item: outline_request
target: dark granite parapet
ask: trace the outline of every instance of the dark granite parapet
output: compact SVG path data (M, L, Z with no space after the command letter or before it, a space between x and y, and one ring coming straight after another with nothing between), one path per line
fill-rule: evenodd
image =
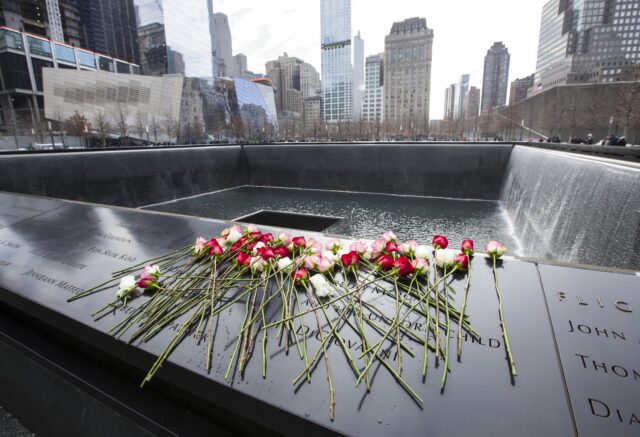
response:
M253 185L435 196L458 198L497 199L512 146L507 144L443 145L409 144L283 144L252 146L223 146L128 150L117 150L52 154L0 155L0 190L21 193L123 206L140 206L242 185Z
M499 199L503 178L511 153L512 145L506 144L396 144L289 144L274 146L245 146L248 174L247 184L251 185L353 191L393 194L495 200Z
M442 369L430 362L427 379L421 381L421 348L414 349L417 358L404 357L404 378L426 402L421 410L383 368L376 372L371 394L354 387L354 377L337 346L329 349L336 392L336 421L329 421L325 370L319 365L311 381L296 391L290 381L302 368L295 356L286 356L272 336L265 344L269 358L266 378L262 378L258 355L251 361L244 376L234 375L231 383L223 379L232 348L228 347L242 320L244 302L222 315L211 374L204 372L203 346L190 336L177 349L157 376L157 383L178 385L191 405L215 405L273 431L289 435L323 435L334 433L353 435L487 435L500 436L633 435L640 428L635 373L640 356L637 330L639 277L631 275L543 266L515 259L506 259L499 271L507 324L519 374L512 386L502 343L491 269L482 256L475 257L467 311L475 328L482 334L482 341L465 337L462 362L452 361L446 391L441 395L438 385ZM195 236L216 234L227 224L219 221L174 216L109 207L61 202L63 206L0 229L0 238L9 244L0 245L0 302L39 320L43 324L110 354L144 373L173 333L169 329L147 343L128 344L106 334L115 321L111 316L94 323L89 314L113 298L113 293L102 293L68 304L65 299L75 291L90 286L110 272L190 242ZM308 343L311 351L319 345L311 316L303 323L309 328ZM452 298L458 304L465 281L454 280ZM345 340L357 350L358 336L344 333ZM24 206L35 198L13 195ZM15 396L28 404L29 394L16 392ZM75 411L69 411L70 420L79 420Z
M99 151L91 153L76 153L0 156L0 190L28 194L124 206L139 206L241 185L241 161L240 146L212 147Z

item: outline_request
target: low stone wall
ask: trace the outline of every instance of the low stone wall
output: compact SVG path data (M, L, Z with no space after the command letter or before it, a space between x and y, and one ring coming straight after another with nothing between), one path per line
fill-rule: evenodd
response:
M0 155L0 191L5 191L123 206L140 206L241 185L249 185L336 190L478 199L498 199L504 174L512 148L512 144L294 144L274 144L249 146L211 146L26 154Z
M274 146L244 146L247 165L247 183L251 185L352 191L459 198L488 199L495 200L499 198L503 179L512 148L509 144L297 144Z
M241 146L217 146L213 147L156 148L152 149L30 154L0 156L0 191L5 191L131 207L139 206L241 185L242 177Z

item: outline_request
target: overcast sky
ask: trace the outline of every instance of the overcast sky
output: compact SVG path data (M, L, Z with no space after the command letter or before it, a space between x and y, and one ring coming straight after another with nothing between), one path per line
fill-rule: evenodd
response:
M426 18L428 27L434 30L430 113L432 119L442 118L445 87L458 80L460 74L471 73L471 85L481 87L484 56L494 41L504 41L511 55L509 82L535 72L536 58L542 7L547 0L413 0L352 0L352 34L360 30L365 43L365 56L384 52L384 39L394 22L417 16ZM248 0L214 0L215 11L229 15L233 44L233 54L244 53L248 58L248 66L251 71L265 73L265 61L274 59L285 51L291 56L296 56L312 64L320 73L320 0L276 0L255 2Z

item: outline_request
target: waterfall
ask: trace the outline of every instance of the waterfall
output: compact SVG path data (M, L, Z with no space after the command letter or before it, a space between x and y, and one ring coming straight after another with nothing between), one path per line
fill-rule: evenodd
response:
M537 258L544 258L569 262L640 270L640 164L538 149L517 145L513 150L505 177L501 197L522 246L522 255Z

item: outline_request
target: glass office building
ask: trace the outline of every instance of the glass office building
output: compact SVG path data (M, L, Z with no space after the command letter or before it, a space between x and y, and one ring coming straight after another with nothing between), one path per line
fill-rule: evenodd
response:
M351 37L351 0L321 0L321 59L323 110L324 120L330 122L352 120L352 86Z
M540 88L547 88L568 83L605 82L623 81L633 79L633 71L640 62L640 2L636 0L551 0L544 5L540 31L535 83Z
M47 129L43 114L44 103L43 96L43 68L98 71L120 74L140 74L138 65L97 53L74 47L42 37L17 31L7 27L0 27L0 132L13 135L39 134Z
M189 77L214 77L214 51L212 47L211 25L213 9L209 3L213 0L133 0L137 16L140 63L143 74L157 75L168 74L182 74Z

